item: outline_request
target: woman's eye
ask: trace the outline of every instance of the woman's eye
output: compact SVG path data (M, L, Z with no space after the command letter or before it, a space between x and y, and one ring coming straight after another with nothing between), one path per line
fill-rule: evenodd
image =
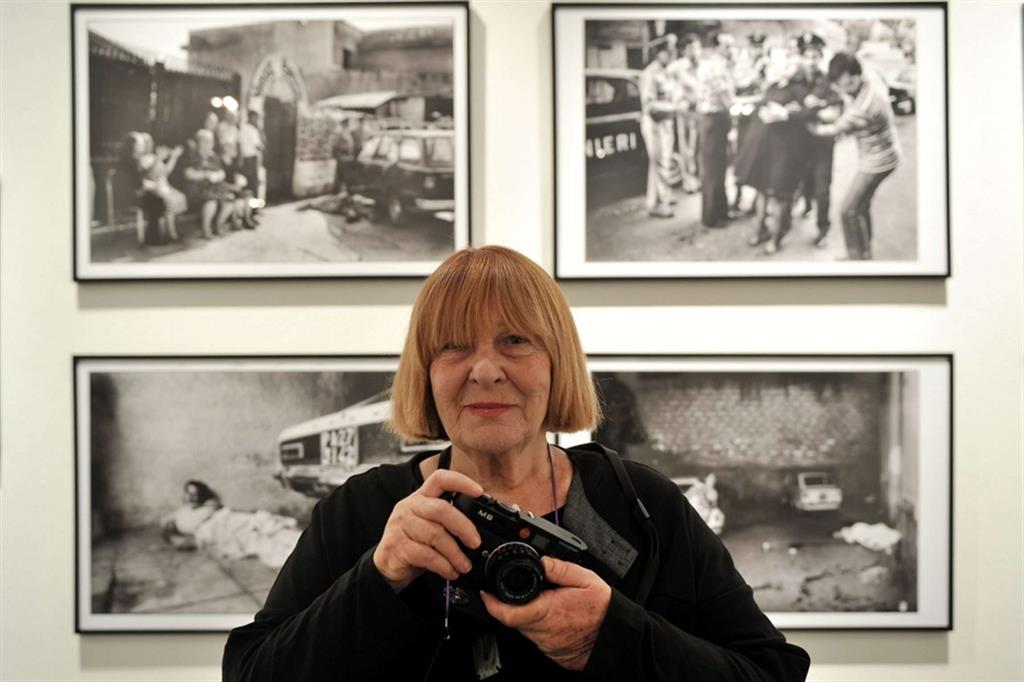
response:
M507 352L514 354L522 354L531 352L533 348L533 343L528 337L516 334L510 334L503 337L503 344Z
M454 351L463 350L468 347L464 344L453 342L448 342L442 346L442 351Z

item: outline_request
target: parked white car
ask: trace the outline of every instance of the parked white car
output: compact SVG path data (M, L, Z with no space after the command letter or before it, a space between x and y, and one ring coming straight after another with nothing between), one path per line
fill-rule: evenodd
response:
M842 490L833 474L823 471L799 471L793 476L788 487L787 496L789 504L795 509L802 511L831 511L838 510L842 504L843 496Z

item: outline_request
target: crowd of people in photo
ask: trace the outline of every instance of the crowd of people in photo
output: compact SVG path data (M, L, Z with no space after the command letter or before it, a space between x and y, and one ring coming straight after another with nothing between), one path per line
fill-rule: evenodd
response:
M241 122L237 111L226 109L220 115L212 110L207 113L201 127L181 145L173 147L155 145L151 133L132 132L127 135L123 148L125 170L135 177L136 227L140 244L160 245L182 240L177 217L190 211L197 214L201 238L209 240L230 230L256 229L259 221L253 199L257 197L265 140L258 111L248 111L245 122ZM175 187L170 180L175 177L180 187ZM182 172L174 174L180 163Z
M812 243L823 249L829 236L834 143L841 134L855 137L858 154L857 169L839 209L848 256L852 260L872 259L871 203L880 185L900 164L900 148L887 83L853 54L837 51L825 64L826 40L809 31L784 41L753 33L741 50L732 34L716 33L705 41L695 34L662 36L651 44L651 61L640 75L641 131L649 159L646 208L651 217L673 218L676 198L671 187L681 180L683 191L701 194L701 222L709 228L723 228L753 213L757 219L746 243L771 255L783 248L801 197L803 218L814 212L818 229ZM731 200L727 197L726 177L731 163L736 186ZM745 208L745 195L753 194Z

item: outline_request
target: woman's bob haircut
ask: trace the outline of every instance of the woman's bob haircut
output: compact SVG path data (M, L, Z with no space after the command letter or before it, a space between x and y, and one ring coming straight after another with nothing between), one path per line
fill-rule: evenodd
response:
M550 356L552 377L547 412L542 428L550 432L574 432L594 429L601 420L601 410L567 301L555 281L535 263L516 251L498 246L463 249L451 255L425 281L413 308L409 330L392 388L391 430L408 439L448 439L437 412L430 382L430 365L447 343L471 344L484 324L498 320L511 331L529 336Z

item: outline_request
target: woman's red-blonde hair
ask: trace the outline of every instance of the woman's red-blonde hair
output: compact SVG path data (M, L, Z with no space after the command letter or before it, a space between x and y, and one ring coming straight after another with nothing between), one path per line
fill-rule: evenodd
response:
M529 335L548 353L551 363L551 384L547 413L542 428L551 432L572 432L595 429L601 418L601 410L569 306L559 286L540 266L516 251L500 246L463 249L451 255L428 277L420 291L413 309L408 333L392 388L391 429L408 439L446 439L447 435L436 410L430 382L430 365L446 343L472 344L482 324L494 320L500 321L511 330Z

